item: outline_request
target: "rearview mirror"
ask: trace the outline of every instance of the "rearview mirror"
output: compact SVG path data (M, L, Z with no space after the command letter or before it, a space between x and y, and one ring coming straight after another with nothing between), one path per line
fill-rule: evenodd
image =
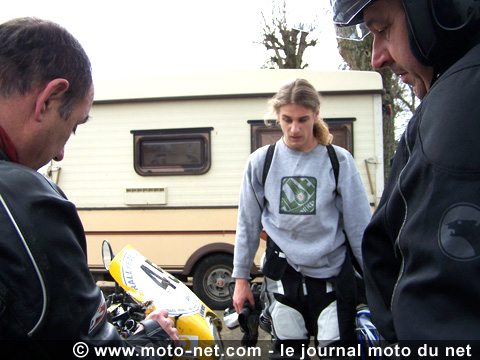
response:
M102 257L105 269L108 271L111 263L114 257L114 256L110 243L106 240L105 239L102 243Z

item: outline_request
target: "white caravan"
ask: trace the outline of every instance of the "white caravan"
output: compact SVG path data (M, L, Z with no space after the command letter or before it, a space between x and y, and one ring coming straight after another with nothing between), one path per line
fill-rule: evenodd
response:
M264 126L263 119L268 110L267 102L286 81L296 78L307 78L322 96L321 114L334 134L334 143L346 147L354 156L373 207L383 191L382 96L383 90L381 77L377 72L284 70L259 70L254 71L207 73L174 75L157 78L95 84L95 99L88 124L80 126L67 144L65 159L59 163L52 162L48 176L57 182L77 208L85 229L88 245L88 261L93 274L98 278L102 276L101 241L107 238L117 252L129 243L158 265L185 281L192 281L194 291L211 308L225 308L230 301L227 285L230 280L240 185L247 157L255 149L278 139L281 133L279 129ZM251 271L253 276L259 275L258 264L265 247L263 240Z

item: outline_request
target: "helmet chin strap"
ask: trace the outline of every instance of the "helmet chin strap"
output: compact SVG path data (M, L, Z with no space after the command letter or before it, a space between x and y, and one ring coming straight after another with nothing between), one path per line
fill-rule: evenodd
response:
M423 55L413 34L412 28L411 27L408 23L408 17L407 19L407 29L410 49L415 58L422 64L428 66L434 66L433 61L432 61L428 59Z
M407 25L408 34L409 42L409 46L411 51L414 56L422 65L431 66L435 69L434 70L430 86L431 87L439 77L443 71L435 66L435 64L430 60L425 57L420 50L411 30L410 26Z
M402 0L405 13L407 29L411 51L417 60L424 65L432 66L433 62L430 57L437 43L438 39L430 12L429 6L427 0Z

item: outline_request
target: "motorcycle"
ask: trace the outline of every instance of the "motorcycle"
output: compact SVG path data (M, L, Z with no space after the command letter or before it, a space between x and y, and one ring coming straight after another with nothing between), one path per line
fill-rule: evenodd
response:
M222 323L219 317L196 296L185 284L147 259L130 245L125 246L115 257L108 241L104 240L102 246L102 256L105 268L111 275L116 282L115 293L108 296L106 302L110 322L115 325L121 336L126 337L135 332L140 322L149 314L156 309L167 309L178 331L182 349L181 355L175 359L223 360L223 344L220 334L222 327ZM119 291L119 285L124 291Z

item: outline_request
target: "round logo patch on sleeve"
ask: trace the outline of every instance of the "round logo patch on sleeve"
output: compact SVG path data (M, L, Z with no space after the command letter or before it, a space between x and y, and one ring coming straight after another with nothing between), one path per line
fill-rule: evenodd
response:
M458 203L447 209L442 217L439 230L439 244L442 251L446 256L458 261L471 261L480 257L480 208L474 204L466 203Z

